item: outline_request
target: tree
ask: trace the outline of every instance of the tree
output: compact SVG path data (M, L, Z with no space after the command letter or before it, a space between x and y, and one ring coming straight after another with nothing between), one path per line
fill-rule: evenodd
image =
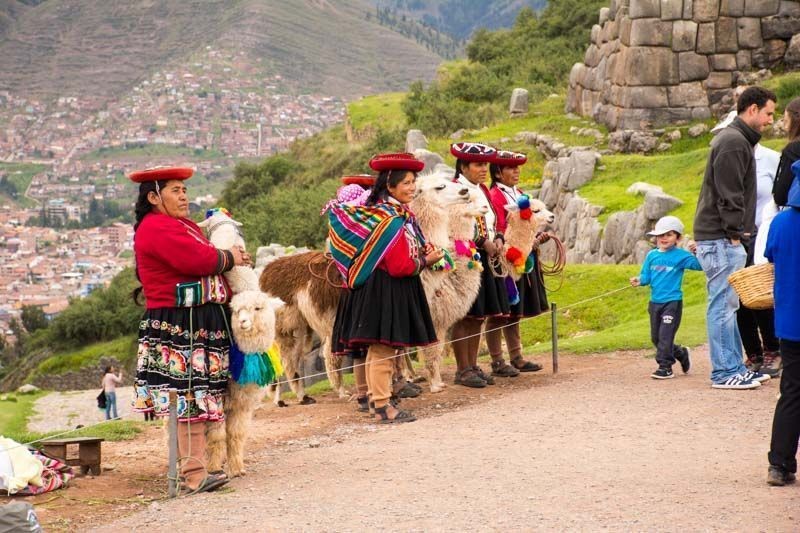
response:
M45 329L48 325L48 321L42 308L34 305L23 306L21 316L22 324L27 332L31 334L40 329Z

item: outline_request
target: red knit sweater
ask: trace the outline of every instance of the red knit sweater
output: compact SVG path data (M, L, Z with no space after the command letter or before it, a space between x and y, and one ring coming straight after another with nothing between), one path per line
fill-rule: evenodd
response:
M176 306L176 284L197 281L202 277L221 272L230 266L223 251L217 249L206 239L201 229L191 220L184 218L176 218L155 212L151 212L144 217L135 234L134 247L137 269L148 309Z

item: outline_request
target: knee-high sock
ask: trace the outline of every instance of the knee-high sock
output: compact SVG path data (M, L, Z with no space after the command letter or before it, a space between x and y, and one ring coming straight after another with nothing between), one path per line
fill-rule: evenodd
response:
M370 346L367 355L368 368L367 371L370 390L376 409L385 406L391 396L392 384L392 376L395 368L394 364L395 350L390 347L385 345L376 344Z

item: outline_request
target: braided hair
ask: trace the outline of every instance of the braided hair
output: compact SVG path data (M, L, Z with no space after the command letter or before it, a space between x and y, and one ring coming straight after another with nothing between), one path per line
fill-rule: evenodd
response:
M403 181L408 171L406 170L385 170L380 172L373 187L371 193L364 204L369 206L388 201L389 196L388 187L395 187Z
M139 191L134 210L135 217L134 230L134 242L135 240L135 233L145 216L153 210L153 204L151 204L148 198L150 192L154 192L158 194L167 184L169 180L152 181L142 182L139 187ZM139 297L141 296L143 288L141 282L138 272L138 265L134 264L136 278L140 283L140 285L132 291L131 296L136 304L140 305Z

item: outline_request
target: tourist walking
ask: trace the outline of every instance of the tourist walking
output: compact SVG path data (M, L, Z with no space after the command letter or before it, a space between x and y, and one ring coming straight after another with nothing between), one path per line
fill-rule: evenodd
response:
M102 386L106 401L105 414L106 420L118 418L116 392L116 386L122 384L122 372L121 368L118 375L116 375L114 366L107 366L104 371L104 374L102 380Z

